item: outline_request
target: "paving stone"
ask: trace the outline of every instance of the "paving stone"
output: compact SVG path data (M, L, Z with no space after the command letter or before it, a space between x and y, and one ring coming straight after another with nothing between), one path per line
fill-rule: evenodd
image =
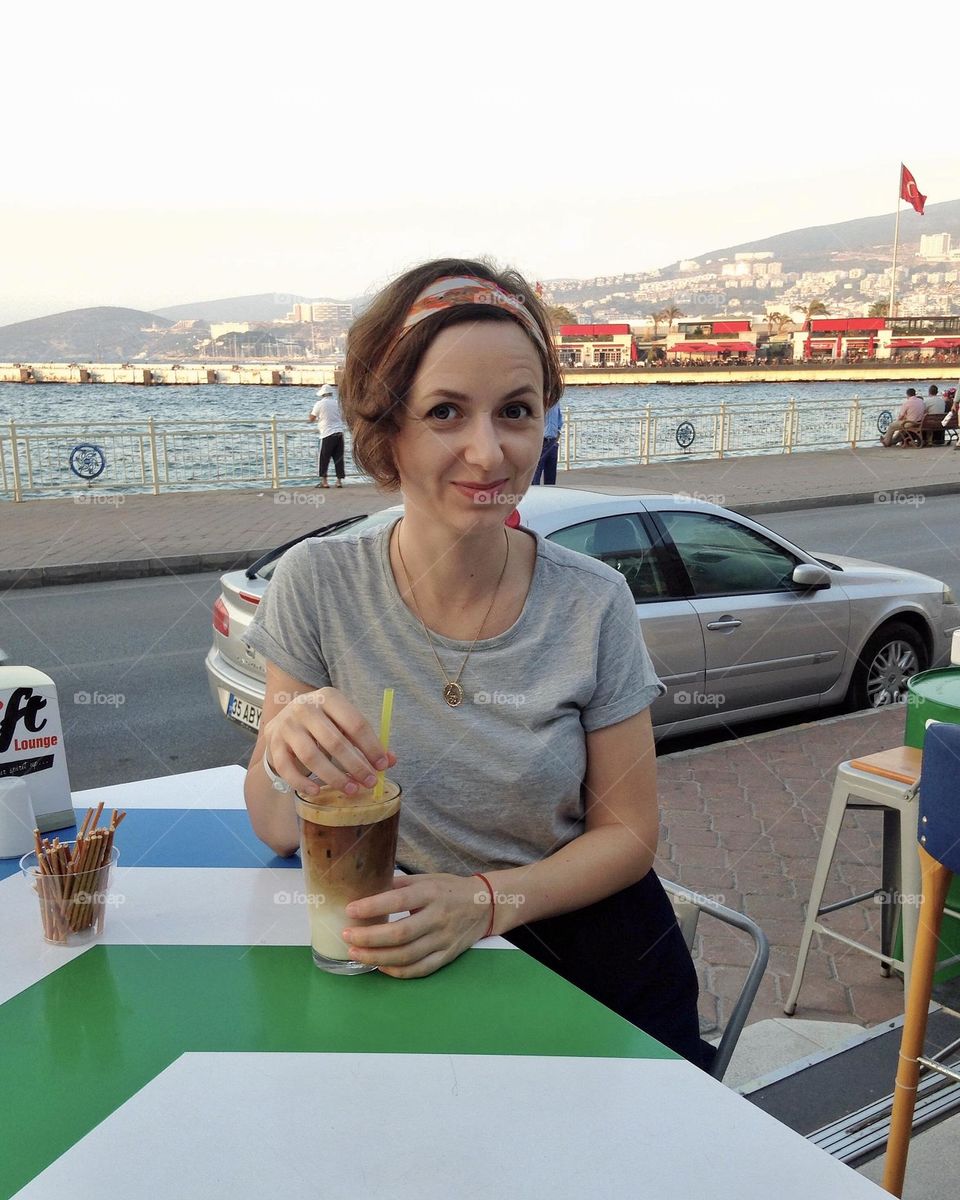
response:
M803 918L799 902L793 899L766 894L745 894L746 913L762 925L769 918L784 919Z
M685 862L671 864L676 873L675 881L692 890L704 895L713 896L732 894L735 889L735 879L732 871L724 867L713 867Z
M850 1016L854 1013L853 1003L849 990L834 979L828 979L806 972L800 992L795 1016L802 1017L809 1017L819 1014ZM789 990L789 981L784 979L785 992Z
M669 814L669 823L671 827L681 827L696 828L708 830L712 828L712 823L709 814L697 809L672 809Z
M726 867L726 857L726 852L718 846L685 845L673 847L673 860L690 866Z
M673 845L679 848L693 846L703 846L720 847L719 835L711 830L697 828L693 826L675 825L668 820L668 835Z
M855 986L849 989L851 997L852 1014L859 1023L868 1026L887 1021L903 1013L905 1008L902 981L893 978L884 980L873 986Z

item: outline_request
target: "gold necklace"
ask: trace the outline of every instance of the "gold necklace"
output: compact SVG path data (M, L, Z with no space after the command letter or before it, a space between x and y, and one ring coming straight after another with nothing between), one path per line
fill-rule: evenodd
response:
M423 620L410 575L403 558L400 542L399 524L396 539L398 555L406 579L407 587L413 600L416 613L444 680L443 698L450 707L457 707L462 703L464 693L460 681L467 663L479 639L496 601L509 558L509 537L505 528L506 552L503 566L493 596L475 637L454 680L449 677L441 661L429 631Z

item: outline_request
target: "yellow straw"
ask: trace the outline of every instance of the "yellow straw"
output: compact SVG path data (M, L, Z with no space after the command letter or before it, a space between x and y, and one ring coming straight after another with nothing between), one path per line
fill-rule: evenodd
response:
M384 752L388 751L394 695L394 688L385 688L383 694L380 730L380 739ZM384 771L378 771L374 797L377 801L382 799L385 775Z

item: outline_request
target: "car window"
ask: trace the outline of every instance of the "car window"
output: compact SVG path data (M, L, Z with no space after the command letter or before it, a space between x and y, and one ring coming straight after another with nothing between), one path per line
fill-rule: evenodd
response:
M323 535L334 537L346 534L353 535L357 532L380 527L396 520L398 515L397 511L392 507L353 519L346 519L339 528ZM289 547L282 547L273 552L271 557L262 566L258 566L255 573L257 577L267 580L271 579L277 564L282 556L282 551Z
M624 574L637 604L669 598L667 576L662 559L662 550L654 545L639 518L634 514L620 514L578 524L549 535L548 540L602 561Z
M675 545L689 576L696 596L708 596L793 590L792 573L799 560L783 548L752 529L723 517L711 514L667 510L658 514Z

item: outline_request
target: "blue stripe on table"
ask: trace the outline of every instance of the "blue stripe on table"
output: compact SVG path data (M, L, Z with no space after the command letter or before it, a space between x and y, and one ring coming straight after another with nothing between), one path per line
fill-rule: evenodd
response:
M279 858L253 834L246 809L130 809L116 836L116 844L120 852L119 865L123 867L279 867L300 868L300 857ZM0 860L0 880L19 871L18 859ZM56 832L63 842L76 838L76 825Z

